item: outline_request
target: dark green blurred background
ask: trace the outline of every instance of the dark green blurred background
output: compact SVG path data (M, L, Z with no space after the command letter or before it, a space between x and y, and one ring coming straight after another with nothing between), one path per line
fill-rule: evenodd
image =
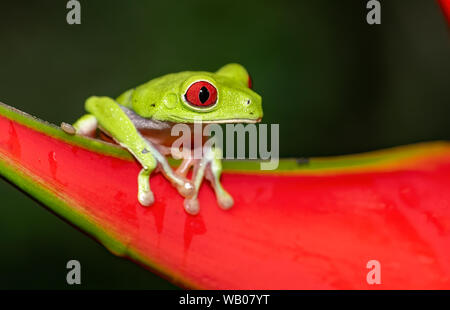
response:
M264 123L280 123L280 156L319 156L352 153L423 141L450 138L450 45L448 29L436 1L382 1L382 24L370 27L366 22L366 1L144 1L81 1L81 25L67 25L65 1L1 1L0 5L0 101L57 124L63 121L73 122L83 111L84 99L91 95L117 96L123 91L163 74L187 70L203 70L212 71L229 62L238 62L246 66L253 78L255 90L263 96ZM113 256L100 245L50 213L6 182L1 180L0 250L0 288L71 288L66 283L66 262L71 259L80 260L82 268L82 288L175 288L170 283L130 262Z

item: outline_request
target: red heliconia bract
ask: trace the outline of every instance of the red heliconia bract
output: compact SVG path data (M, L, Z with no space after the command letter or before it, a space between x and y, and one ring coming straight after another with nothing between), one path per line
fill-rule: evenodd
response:
M224 162L223 184L235 199L235 207L225 212L218 207L211 187L205 183L199 194L201 209L197 216L188 215L183 209L183 200L174 188L159 174L150 178L156 201L150 208L141 207L136 198L139 165L125 150L108 143L63 133L59 128L37 120L3 104L0 108L0 171L9 180L63 217L91 235L117 255L128 257L158 272L174 282L186 287L214 289L450 289L450 144L445 142L424 144L365 154L307 161L281 160L279 170L260 172L258 161ZM368 261L378 261L380 265L381 284L368 284L367 277L371 267Z

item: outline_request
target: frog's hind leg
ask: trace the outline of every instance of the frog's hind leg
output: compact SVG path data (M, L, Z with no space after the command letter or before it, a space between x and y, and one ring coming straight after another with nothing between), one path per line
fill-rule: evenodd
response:
M179 166L177 168L175 172L177 174L183 177L186 177L189 171L199 160L193 158L192 154L190 154L190 156L183 159Z
M206 177L211 183L215 192L219 206L224 209L228 209L233 206L234 202L231 196L222 186L220 182L221 172L222 174L221 155L221 151L218 149L207 149L201 160L197 160L194 165L193 177L192 179L194 186L194 194L184 200L184 206L186 211L191 214L197 214L199 211L198 192L204 177Z
M215 192L218 203L220 207L224 209L228 209L232 207L234 203L232 196L225 190L221 184L220 179L222 172L221 153L219 149L211 149L212 154L211 155L211 160L206 170L205 178L209 180Z
M196 160L193 166L192 182L194 187L193 194L184 200L184 207L186 212L193 215L197 214L199 211L198 192L205 174L205 171L208 164L208 160L205 156L200 160Z

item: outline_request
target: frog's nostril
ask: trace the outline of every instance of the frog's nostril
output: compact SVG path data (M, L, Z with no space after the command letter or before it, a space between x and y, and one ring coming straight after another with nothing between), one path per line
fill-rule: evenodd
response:
M250 105L251 101L252 100L248 99L247 98L246 105Z

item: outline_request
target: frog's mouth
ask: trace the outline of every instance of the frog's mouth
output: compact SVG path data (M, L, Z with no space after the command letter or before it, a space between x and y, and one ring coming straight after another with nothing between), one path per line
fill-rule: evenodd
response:
M243 118L227 119L223 119L207 120L187 118L177 117L172 117L172 119L163 121L150 118L145 118L140 116L130 109L125 107L120 106L122 109L130 119L133 123L135 127L141 130L162 130L171 128L175 124L180 123L195 124L193 123L213 124L242 123L259 123L262 118L260 117L256 119Z
M201 120L202 123L211 124L216 124L235 123L257 123L261 122L261 118L257 118L259 119L233 119L215 120ZM192 122L197 122L200 120L192 120ZM186 122L188 121L187 119Z
M256 119L243 118L227 119L216 119L214 120L200 119L182 118L180 117L173 117L173 120L170 120L166 122L192 123L216 124L239 123L257 123L261 122L262 118L261 117Z

